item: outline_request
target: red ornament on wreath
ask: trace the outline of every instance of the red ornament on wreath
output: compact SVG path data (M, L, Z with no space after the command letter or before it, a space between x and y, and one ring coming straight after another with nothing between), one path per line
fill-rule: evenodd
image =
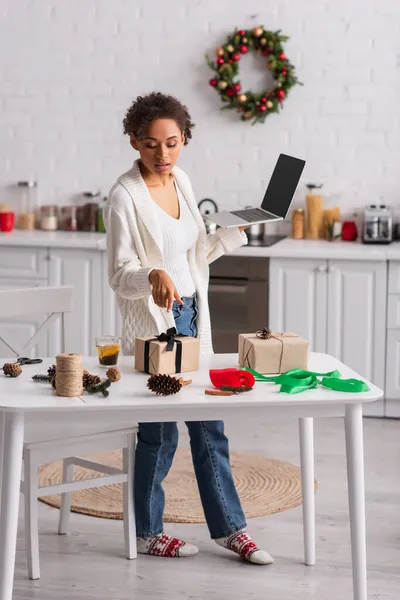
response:
M223 109L233 109L242 121L252 120L253 124L257 122L263 122L272 113L279 113L292 87L296 85L302 85L296 77L294 65L287 58L283 45L289 38L278 31L276 32L267 30L261 25L248 30L243 29L235 30L224 43L218 46L214 60L206 57L209 67L214 71L215 75L208 84L216 90L224 104ZM265 58L266 65L274 80L272 86L267 80L265 89L259 92L243 91L239 78L239 64L242 55L248 53L252 49Z

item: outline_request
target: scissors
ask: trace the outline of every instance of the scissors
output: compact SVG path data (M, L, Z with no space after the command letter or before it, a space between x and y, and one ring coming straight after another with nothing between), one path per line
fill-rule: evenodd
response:
M21 365L31 364L35 364L42 363L43 361L43 360L39 358L37 359L33 359L26 357L19 357L16 362Z

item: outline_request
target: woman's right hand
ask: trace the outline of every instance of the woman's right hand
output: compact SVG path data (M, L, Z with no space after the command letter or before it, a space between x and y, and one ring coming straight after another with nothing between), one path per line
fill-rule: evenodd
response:
M183 304L183 302L179 295L177 290L171 279L166 272L162 270L155 269L149 274L149 279L152 286L152 296L156 305L162 308L166 308L168 312L171 312L174 300L176 299L179 304Z

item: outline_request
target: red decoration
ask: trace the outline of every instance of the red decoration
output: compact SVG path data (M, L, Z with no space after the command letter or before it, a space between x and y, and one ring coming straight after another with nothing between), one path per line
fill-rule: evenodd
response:
M217 61L218 66L219 65L225 64L223 63L225 62L223 57L218 57L216 63Z
M248 52L248 46L247 46L243 44L244 45L239 46L239 49L242 54L244 54Z
M277 90L276 94L279 99L283 100L285 96L285 94L284 90L280 89L278 90Z
M234 62L232 59L228 59L228 63L231 64Z
M261 112L265 112L267 109L267 108L265 104L261 104L258 106L258 110Z
M243 108L242 107L238 107L237 110L237 112L242 112Z
M234 53L232 56L232 60L235 61L239 61L240 59L240 54L238 53Z
M210 79L209 81L209 85L213 87L215 87L217 84L217 80L215 79Z
M286 60L286 56L284 52L280 53L279 57L282 61L285 60Z
M282 76L286 76L287 75L287 71L285 70L284 69L281 73Z
M347 241L355 241L357 238L358 233L356 223L353 221L344 221L342 225L342 232L341 234L342 240Z
M229 96L231 97L236 95L236 92L234 88L230 87L228 88L227 88L225 92L227 96Z
M241 90L241 86L240 83L235 83L233 86L236 92L239 92Z
M269 55L269 50L266 49L262 51L262 55L266 57L267 56Z
M264 97L263 96L260 100L261 103L266 104L267 100L268 99Z
M209 374L211 383L216 387L219 388L223 386L241 387L239 386L253 387L255 382L254 376L250 372L234 368L229 368L225 369L210 369Z
M246 31L244 30L240 30L239 29L238 34L242 36L246 35Z

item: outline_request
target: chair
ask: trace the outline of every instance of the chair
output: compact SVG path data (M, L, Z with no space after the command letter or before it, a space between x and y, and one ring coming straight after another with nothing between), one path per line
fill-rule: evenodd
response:
M23 478L21 482L21 491L24 495L26 549L29 579L40 579L38 524L38 497L61 493L61 501L58 534L68 534L71 504L73 491L123 482L124 529L125 551L128 559L136 559L136 539L132 479L128 474L133 473L137 427L131 427L111 432L107 432L57 439L42 439L38 441L24 443L23 454ZM17 290L0 290L0 313L4 318L22 317L41 314L47 314L46 319L26 344L20 348L15 343L5 340L0 333L0 340L17 356L26 356L54 322L61 316L61 348L64 352L65 330L64 314L73 311L74 286L59 286L61 287L29 288ZM39 488L38 483L38 467L42 464L58 459L63 459L63 483ZM81 455L123 448L123 465L121 469L84 459ZM74 464L93 470L104 475L84 481L73 481ZM0 443L4 435L4 420L0 412ZM0 471L3 464L0 459Z

